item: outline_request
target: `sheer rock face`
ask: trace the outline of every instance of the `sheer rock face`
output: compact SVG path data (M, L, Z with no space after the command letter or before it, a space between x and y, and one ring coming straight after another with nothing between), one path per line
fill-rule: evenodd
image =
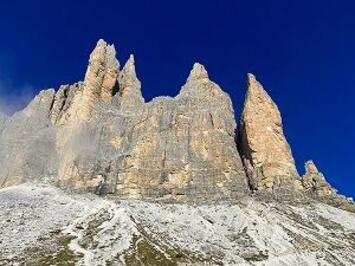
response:
M25 109L9 117L0 116L0 188L30 180L47 180L64 187L87 190L100 194L112 194L126 197L177 200L209 200L234 198L250 193L249 188L266 191L282 188L310 191L322 196L329 196L335 193L326 182L322 174L316 170L314 164L307 163L307 172L302 180L298 176L289 146L283 133L281 117L277 107L253 75L249 75L247 94L242 115L238 146L242 159L239 154L235 140L236 125L231 99L217 84L210 80L206 70L200 63L195 63L185 83L176 97L158 97L149 102L145 102L141 90L141 84L136 74L134 57L130 56L121 71L114 47L100 40L91 54L84 81L71 85L63 85L56 91L51 89L40 92Z
M5 126L5 124L8 118L7 115L4 114L0 112L0 135Z
M119 73L119 63L116 57L116 53L115 49L113 45L108 45L104 40L99 40L96 47L90 56L89 65L85 75L84 84L83 101L87 104L86 107L90 109L95 109L97 106L97 99L100 98L106 103L109 103L114 92L114 89L117 84L117 80Z
M188 80L182 89L180 94L174 98L168 97L159 97L146 104L141 96L140 84L135 74L133 63L130 59L121 73L119 95L114 96L118 103L101 115L101 119L87 125L74 140L70 147L78 146L71 161L65 164L66 174L60 176L60 181L64 184L74 187L91 187L100 193L114 193L118 195L132 197L172 198L176 199L185 198L198 198L209 199L234 197L244 195L247 190L246 179L234 139L235 123L233 110L229 96L225 93L214 83L207 78Z
M54 97L52 107L50 111L50 119L53 125L57 124L62 125L74 120L76 114L72 112L74 100L74 98L78 98L82 93L84 87L82 82L80 82L72 85L63 85L59 88Z
M288 186L293 184L298 176L291 150L288 144L283 132L281 115L276 105L260 84L252 74L248 74L248 87L243 112L241 117L240 138L240 149L242 158L244 163L251 187L255 190L268 189Z
M235 126L233 110L229 96L225 93L214 83L207 78L191 80L191 74L187 82L183 87L180 94L174 98L166 97L159 97L144 105L140 113L133 116L131 121L124 120L124 127L117 126L120 130L130 131L131 140L130 145L126 144L124 139L115 136L112 142L120 149L124 148L121 164L123 169L118 175L117 192L122 195L129 194L143 194L163 196L172 194L176 197L203 197L208 199L216 196L221 197L242 194L246 191L246 179L234 140L234 134ZM125 137L122 132L117 135ZM115 118L116 122L123 118ZM191 73L195 72L196 64Z
M315 193L319 196L330 196L335 194L334 190L329 184L326 180L324 176L321 172L319 172L316 166L313 161L310 160L305 163L305 168L306 172L303 176L302 178L302 182L304 187L308 192Z
M130 58L127 61L122 70L119 77L119 82L120 88L119 93L116 98L118 98L119 108L122 111L131 111L135 112L139 110L144 102L144 98L142 97L141 88L141 84L136 75L135 67L135 63L134 56L130 54Z
M70 116L69 122L75 124L88 121L97 118L100 112L99 110L101 105L110 104L112 97L118 89L119 63L116 57L115 47L106 43L104 40L100 39L90 56L89 63L85 76L83 84L76 84L76 87L80 87L75 92L74 96L71 100L70 107L66 116L66 120Z
M114 58L114 48L100 40L91 55L88 69L83 83L61 86L57 92L50 90L44 91L31 102L28 107L11 117L0 137L0 185L5 186L35 179L49 179L64 187L89 190L102 194L110 193L127 197L170 199L201 199L205 200L237 197L247 194L247 180L235 141L235 118L230 98L218 85L209 80L207 72L201 64L195 64L186 83L176 97L158 97L145 104L141 91L141 85L136 75L134 59L132 55L120 72L118 60Z

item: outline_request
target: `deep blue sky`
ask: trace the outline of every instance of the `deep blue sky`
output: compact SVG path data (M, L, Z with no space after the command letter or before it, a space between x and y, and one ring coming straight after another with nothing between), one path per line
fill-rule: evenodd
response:
M236 113L239 117L245 90L245 80L247 71L255 74L278 105L283 116L284 127L300 172L303 173L303 162L311 157L331 183L345 195L355 196L355 140L354 136L355 124L355 1L271 1L217 1L181 1L98 1L30 1L2 0L0 7L0 104L10 112L24 106L30 97L41 89L82 80L89 54L99 37L115 44L122 65L130 53L135 53L138 76L142 82L143 94L147 100L160 95L176 95L185 80L194 61L199 61L205 65L211 78L232 96Z

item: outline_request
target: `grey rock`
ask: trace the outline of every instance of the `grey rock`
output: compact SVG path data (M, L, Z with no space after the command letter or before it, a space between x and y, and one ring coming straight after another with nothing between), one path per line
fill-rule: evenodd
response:
M34 180L55 175L55 171L58 159L55 149L55 130L51 125L48 116L53 100L55 93L53 89L41 91L24 110L16 113L7 120L6 126L2 132L0 139L0 186L2 187L20 183L29 180Z
M5 126L6 120L7 122L8 117L7 115L1 112L0 113L0 135Z

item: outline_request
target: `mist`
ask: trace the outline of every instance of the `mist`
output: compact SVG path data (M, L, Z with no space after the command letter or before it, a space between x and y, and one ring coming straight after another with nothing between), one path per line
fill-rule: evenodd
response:
M16 87L9 83L2 80L0 80L0 112L10 115L22 109L27 106L27 105L35 95L35 90L33 86L28 84L25 84L20 87Z

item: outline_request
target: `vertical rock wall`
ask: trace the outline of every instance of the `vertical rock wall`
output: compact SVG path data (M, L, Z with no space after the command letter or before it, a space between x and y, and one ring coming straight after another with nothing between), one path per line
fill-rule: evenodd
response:
M256 190L277 188L292 185L298 176L291 150L283 132L282 121L280 113L276 105L260 84L252 74L248 74L247 91L241 118L240 133L240 148L241 154L252 189Z
M229 95L210 79L206 69L200 63L195 63L177 97L158 97L146 103L141 93L141 84L136 74L134 58L132 54L121 71L114 46L100 39L90 57L84 81L71 85L62 85L56 93L53 89L43 91L23 110L6 119L0 116L0 188L30 180L49 180L63 187L88 190L101 194L112 194L125 197L179 200L208 200L236 198L249 193L250 189L267 191L279 188L286 188L315 191L320 195L331 195L333 191L312 163L307 163L307 172L301 180L298 176L291 151L283 132L281 116L278 108L253 75L248 74L248 87L239 130L239 144L235 140L236 126L233 107Z

